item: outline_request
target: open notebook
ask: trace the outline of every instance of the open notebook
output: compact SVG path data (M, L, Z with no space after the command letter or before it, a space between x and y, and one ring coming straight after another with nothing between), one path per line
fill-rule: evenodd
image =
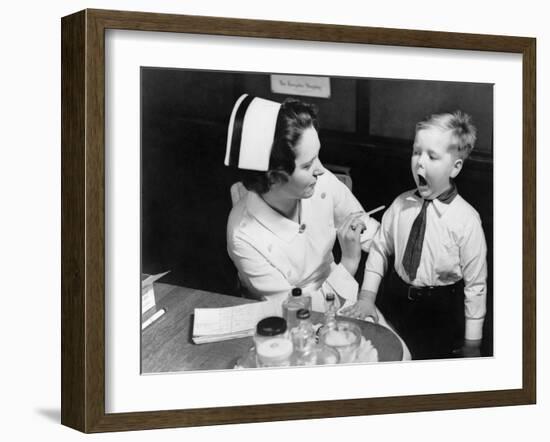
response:
M268 301L262 301L235 306L219 308L195 308L194 313L193 335L192 339L195 344L214 342L250 336L254 334L257 323L263 318L278 315L278 310L276 304Z

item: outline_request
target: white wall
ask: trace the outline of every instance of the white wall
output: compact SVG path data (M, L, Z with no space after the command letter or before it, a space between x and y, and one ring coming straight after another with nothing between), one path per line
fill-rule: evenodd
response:
M336 2L319 2L314 0L263 2L200 0L179 1L159 0L154 2L140 1L90 0L35 2L4 2L0 42L3 58L0 74L1 155L0 160L0 263L4 304L1 323L0 432L3 440L83 440L84 436L59 424L60 394L60 51L60 17L87 7L327 23L531 36L538 38L538 174L539 178L538 247L539 269L548 268L550 244L545 226L549 220L550 208L542 190L548 188L549 174L543 174L544 166L550 167L549 153L543 147L549 145L549 129L543 125L550 119L548 82L550 57L550 32L542 2L526 0L519 3L466 1L389 1L372 3L343 0ZM549 369L548 321L543 323L548 304L549 277L540 270L538 290L538 405L531 406L288 422L111 434L93 436L97 440L192 440L220 438L227 440L293 440L313 437L320 441L343 437L358 437L373 440L390 440L410 436L430 441L444 438L448 441L477 440L483 436L504 440L525 438L529 430L531 440L544 440L547 436L550 393L546 375Z

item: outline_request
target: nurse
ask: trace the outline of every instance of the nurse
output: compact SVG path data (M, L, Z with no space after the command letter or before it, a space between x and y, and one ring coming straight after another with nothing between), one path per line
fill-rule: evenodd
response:
M228 252L237 269L242 286L250 297L268 299L279 307L293 287L299 287L312 298L312 310L324 312L324 297L327 292L335 293L340 305L347 301L355 302L359 287L354 277L360 261L362 247L367 250L371 241L360 242L361 231L366 229L364 209L348 188L321 164L319 157L320 146L316 111L313 106L294 99L287 99L282 104L245 94L237 100L230 118L225 163L239 169L242 182L248 191L231 210L227 225L227 242ZM341 247L343 257L337 264L331 251L337 237ZM373 219L368 222L367 236L371 239L380 225Z

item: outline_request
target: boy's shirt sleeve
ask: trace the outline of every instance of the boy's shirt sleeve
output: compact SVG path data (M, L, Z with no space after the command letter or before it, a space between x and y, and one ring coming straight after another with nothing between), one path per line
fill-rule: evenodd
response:
M477 340L482 338L483 330L483 325L486 312L487 282L487 247L485 238L480 219L476 216L471 222L467 224L460 245L460 265L462 270L465 287L464 291L465 299L465 339Z
M393 235L395 219L397 211L396 206L397 200L392 203L388 210L383 215L380 227L373 240L365 267L365 279L362 289L373 291L369 284L369 279L366 274L369 272L374 273L378 275L382 278L385 274L389 263L389 258L394 252L394 235Z

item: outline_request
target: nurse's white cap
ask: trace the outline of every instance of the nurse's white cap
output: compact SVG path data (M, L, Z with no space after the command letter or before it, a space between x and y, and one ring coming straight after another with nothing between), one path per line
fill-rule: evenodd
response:
M268 100L243 94L235 103L229 122L226 152L224 164L228 166L233 166L243 169L261 171L268 171L269 163L274 138L277 119L281 104Z

